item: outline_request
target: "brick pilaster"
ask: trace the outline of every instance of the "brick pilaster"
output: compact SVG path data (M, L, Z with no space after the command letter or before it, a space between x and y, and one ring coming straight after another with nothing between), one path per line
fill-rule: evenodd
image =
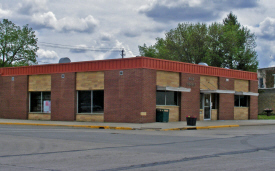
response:
M234 94L219 94L219 103L218 116L218 120L234 120ZM234 79L230 78L219 77L219 89L222 90L234 90Z
M258 119L258 96L250 96L250 100L249 113L249 119ZM258 93L258 81L254 81L250 80L249 83L249 91L251 92Z
M76 78L75 73L64 73L64 78L61 77L62 74L52 74L51 77L51 120L68 121L73 121L75 120L76 110L76 82Z
M194 74L181 73L180 84L181 87L191 88L191 92L181 92L181 96L180 117L180 121L185 121L187 115L189 116L193 116L197 117L198 121L200 118L200 75Z
M120 70L113 70L104 72L104 122L127 122L138 123L155 122L156 116L156 71L148 69L128 69L126 70L122 70L124 75L120 75ZM146 112L146 116L141 116L141 112Z

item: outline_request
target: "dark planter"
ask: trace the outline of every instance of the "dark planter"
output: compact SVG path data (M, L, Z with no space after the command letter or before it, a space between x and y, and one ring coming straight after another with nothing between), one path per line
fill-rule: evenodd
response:
M272 111L274 110L265 110L263 111L267 113L267 116L270 116Z
M187 125L188 126L196 126L196 122L197 118L186 117Z

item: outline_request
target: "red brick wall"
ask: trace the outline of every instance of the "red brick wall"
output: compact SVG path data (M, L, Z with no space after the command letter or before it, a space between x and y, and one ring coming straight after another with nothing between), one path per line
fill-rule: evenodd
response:
M258 93L258 81L254 81L250 80L249 83L249 91L251 92Z
M258 117L258 96L250 96L250 100L249 115L249 119L257 119ZM251 92L258 93L258 81L249 81L249 91Z
M8 76L0 76L0 86L1 84L0 93L0 118L15 119L27 119L28 115L28 107L29 109L28 102L28 76L14 76L14 81L12 81L12 77Z
M75 120L76 110L76 89L75 91L76 85L76 78L75 73L65 73L65 78L61 78L61 74L52 74L51 77L51 120L68 121L73 121Z
M234 94L219 94L219 103L218 116L218 120L234 120ZM222 90L234 90L234 79L230 78L219 77L219 89ZM228 79L228 81L225 80Z
M180 86L182 87L191 88L191 92L181 92L181 96L180 121L185 121L187 115L189 116L193 116L197 117L198 121L200 118L199 116L200 112L200 75L195 74L191 74L181 73L180 80ZM194 79L194 80L191 79L195 78Z
M104 74L104 122L119 122L138 123L142 123L155 122L156 116L156 71L148 69L130 69L126 70L123 70L123 75L118 74L120 70L105 71ZM145 116L141 116L139 112L145 112L148 114Z

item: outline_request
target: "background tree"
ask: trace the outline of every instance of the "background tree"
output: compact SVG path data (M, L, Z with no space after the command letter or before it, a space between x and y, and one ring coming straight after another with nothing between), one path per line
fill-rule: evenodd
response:
M0 52L1 56L0 65L2 67L15 66L19 66L30 65L38 62L36 59L37 57L36 53L38 49L37 44L37 39L35 35L33 30L26 25L21 28L10 21L6 19L3 19L2 23L0 20Z
M231 13L224 19L222 24L217 23L213 23L207 27L206 24L196 23L198 24L186 23L178 24L177 28L171 30L165 34L165 38L156 38L157 42L153 45L147 47L145 43L144 46L139 46L140 55L150 57L166 59L191 63L205 62L209 65L219 67L249 71L256 71L258 65L255 40L256 38L254 34L250 32L250 30L238 23L236 16Z

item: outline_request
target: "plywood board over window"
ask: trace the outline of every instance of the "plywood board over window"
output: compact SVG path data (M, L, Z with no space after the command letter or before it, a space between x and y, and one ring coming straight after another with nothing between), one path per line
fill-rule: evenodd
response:
M218 79L217 77L209 76L200 76L200 89L207 90L217 90L218 88Z
M104 72L80 72L76 74L76 90L103 90L104 88Z
M173 72L161 71L157 71L157 74L156 85L160 86L164 86L164 87L168 86L173 87L179 87L180 85L179 81L180 81L179 73Z
M247 80L241 80L235 79L234 84L234 90L240 92L249 92L249 81Z
M29 78L29 91L51 91L51 75L30 75Z

